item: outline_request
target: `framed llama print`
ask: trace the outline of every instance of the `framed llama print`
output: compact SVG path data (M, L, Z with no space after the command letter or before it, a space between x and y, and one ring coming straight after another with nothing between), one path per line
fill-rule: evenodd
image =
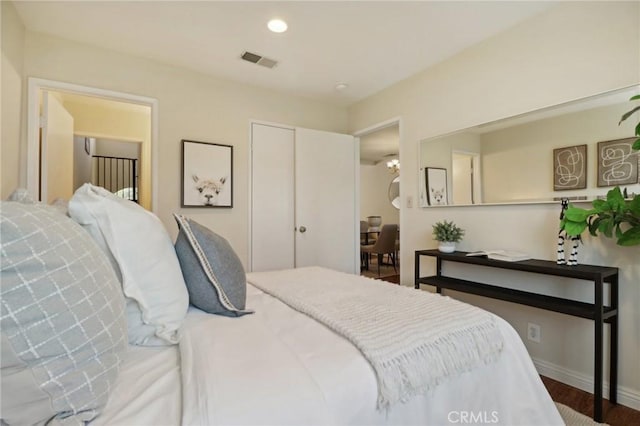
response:
M229 208L233 207L233 146L187 140L182 140L182 165L181 188L181 207Z
M639 157L638 152L632 149L632 145L636 138L629 138L598 142L597 187L605 187L638 183L638 169Z
M425 167L425 178L427 197L428 206L448 205L447 169L441 168Z
M553 173L554 191L581 189L585 189L587 185L587 144L567 147L559 148L553 150Z

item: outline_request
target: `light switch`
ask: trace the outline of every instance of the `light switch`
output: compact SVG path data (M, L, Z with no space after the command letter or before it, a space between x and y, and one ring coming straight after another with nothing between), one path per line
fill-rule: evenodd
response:
M408 196L406 200L406 204L407 208L412 208L413 206L413 198L412 196Z

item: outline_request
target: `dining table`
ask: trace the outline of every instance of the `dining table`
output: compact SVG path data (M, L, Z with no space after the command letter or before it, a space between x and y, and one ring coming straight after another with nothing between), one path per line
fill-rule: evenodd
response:
M371 236L375 235L376 237L380 234L380 230L369 230L360 232L361 238L361 245L370 245L370 234ZM361 270L369 270L369 256L365 253L361 253ZM371 242L375 242L375 238L374 240Z

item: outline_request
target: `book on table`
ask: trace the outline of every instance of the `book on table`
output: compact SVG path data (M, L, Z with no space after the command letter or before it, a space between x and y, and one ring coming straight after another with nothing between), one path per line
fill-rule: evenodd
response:
M482 250L484 251L471 252L466 254L466 256L485 256L490 259L503 261L514 262L526 260L531 259L531 256L525 253L520 252L512 250Z

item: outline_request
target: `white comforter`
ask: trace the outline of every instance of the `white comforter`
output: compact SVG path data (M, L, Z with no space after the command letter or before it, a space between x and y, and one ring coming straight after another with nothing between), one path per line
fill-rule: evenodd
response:
M395 405L388 412L376 410L377 389L374 371L360 353L351 343L311 318L292 309L276 299L249 285L246 305L257 313L237 318L209 315L192 308L183 327L183 336L180 344L182 392L182 424L187 425L398 425L402 424L431 425L461 424L546 425L564 424L545 389L517 333L503 319L497 318L505 345L499 360L444 382L429 393Z

